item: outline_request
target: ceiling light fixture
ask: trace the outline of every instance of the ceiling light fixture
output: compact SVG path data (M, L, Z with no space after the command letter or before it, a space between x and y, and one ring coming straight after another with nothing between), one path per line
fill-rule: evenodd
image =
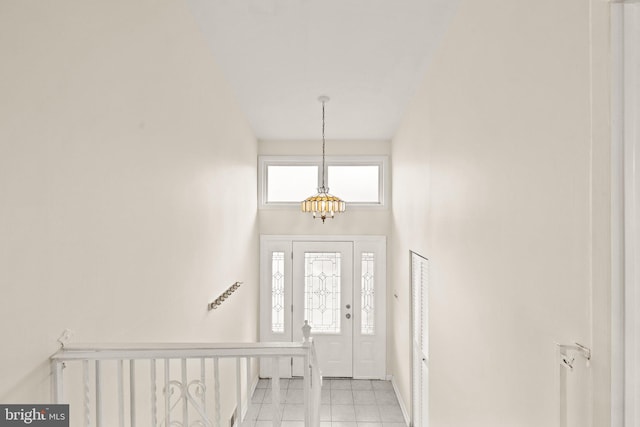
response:
M326 217L333 218L335 213L344 212L346 208L346 203L339 198L330 194L325 182L325 103L329 101L329 97L325 96L321 96L317 99L322 103L322 178L321 187L317 188L318 193L304 200L301 205L302 212L311 212L314 218L320 218L324 224Z

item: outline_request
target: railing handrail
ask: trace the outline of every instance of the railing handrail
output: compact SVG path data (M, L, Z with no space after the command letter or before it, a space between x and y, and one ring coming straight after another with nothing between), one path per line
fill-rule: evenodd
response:
M271 342L257 343L252 342L248 343L108 343L104 344L98 343L93 343L66 345L51 356L51 361L80 360L131 359L195 358L202 357L236 357L303 356L308 355L309 349L313 347L310 342Z

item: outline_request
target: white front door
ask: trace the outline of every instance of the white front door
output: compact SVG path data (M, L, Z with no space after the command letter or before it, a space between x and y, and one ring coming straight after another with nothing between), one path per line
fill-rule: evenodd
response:
M312 327L311 334L314 339L321 369L323 376L384 379L386 375L386 299L385 269L386 251L385 238L381 236L261 236L260 275L260 337L262 342L302 342L302 326L307 319ZM300 360L292 362L291 358L282 358L278 372L281 377L299 376L302 372ZM270 360L262 359L260 363L260 376L269 378L274 371Z
M293 309L292 316L294 325L302 325L305 320L309 322L323 376L336 377L353 377L353 371L353 262L353 242L293 242L293 282L292 299ZM293 375L302 375L302 362L298 360L293 362ZM300 328L294 328L293 341L302 341L302 332Z

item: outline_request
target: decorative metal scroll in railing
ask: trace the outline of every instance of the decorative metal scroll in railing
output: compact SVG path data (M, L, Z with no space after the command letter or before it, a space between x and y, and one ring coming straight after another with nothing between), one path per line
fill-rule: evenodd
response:
M309 328L305 327L305 342L294 343L178 344L66 345L51 357L54 403L70 403L71 426L120 427L150 426L157 427L226 427L243 425L246 419L255 419L256 411L261 408L261 416L267 407L264 402L271 402L270 418L274 427L280 427L283 409L279 377L288 376L288 372L273 372L268 392L270 399L265 398L262 405L253 405L251 395L257 384L258 361L266 358L275 371L280 369L282 358L298 357L304 361L303 393L305 427L319 427L322 378L318 367L314 344L309 337Z

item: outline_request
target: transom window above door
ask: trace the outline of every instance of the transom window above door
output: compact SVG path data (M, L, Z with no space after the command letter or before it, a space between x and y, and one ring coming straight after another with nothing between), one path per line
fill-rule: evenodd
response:
M285 208L289 207L299 209L301 202L321 185L322 175L321 157L281 156L259 156L259 196L261 208ZM349 207L378 208L386 207L385 195L388 187L387 156L352 157L348 156L326 157L325 175L327 184L331 193L337 195L348 203Z

